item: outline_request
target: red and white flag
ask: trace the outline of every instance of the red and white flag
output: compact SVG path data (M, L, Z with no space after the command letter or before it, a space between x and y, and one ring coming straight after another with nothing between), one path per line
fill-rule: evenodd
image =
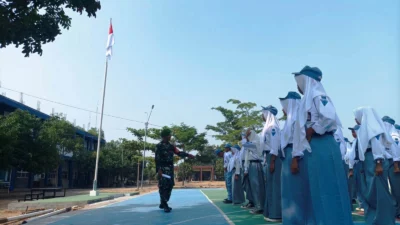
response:
M107 56L108 60L110 60L112 55L112 47L114 44L114 37L112 24L110 21L110 24L108 38L106 46L106 58Z

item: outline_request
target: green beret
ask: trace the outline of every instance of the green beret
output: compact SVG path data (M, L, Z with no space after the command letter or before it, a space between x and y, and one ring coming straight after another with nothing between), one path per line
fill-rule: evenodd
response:
M164 128L161 132L161 137L163 137L161 138L166 137L171 135L171 130L168 128Z

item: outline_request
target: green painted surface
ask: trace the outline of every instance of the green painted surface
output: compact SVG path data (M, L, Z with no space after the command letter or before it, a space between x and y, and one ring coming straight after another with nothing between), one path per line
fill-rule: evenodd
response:
M89 194L72 196L64 197L53 198L35 201L33 202L38 203L50 203L67 202L86 201L93 200L97 200L103 198L104 198L115 195L114 193L100 193L99 196L89 196Z
M226 190L201 190L219 209L236 225L246 225L271 224L279 225L282 223L276 223L268 222L264 220L263 215L254 215L249 213L249 210L240 208L240 205L225 204L221 201L226 198ZM363 216L355 215L353 214L353 222L360 221L364 221Z

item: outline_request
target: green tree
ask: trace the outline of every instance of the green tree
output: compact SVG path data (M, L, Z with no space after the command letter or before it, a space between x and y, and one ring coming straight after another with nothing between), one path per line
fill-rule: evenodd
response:
M217 180L224 180L224 174L223 159L221 158L217 158L215 166L215 174L217 178Z
M0 157L2 160L2 167L8 168L13 167L31 172L39 173L54 169L59 162L58 152L55 146L52 145L52 140L43 135L43 122L28 112L20 110L16 110L7 116L1 116L0 119Z
M234 99L230 99L226 102L235 106L235 109L228 109L221 106L215 107L211 109L219 112L225 117L224 121L219 122L215 125L207 125L205 130L210 130L216 133L213 137L217 139L225 142L236 143L240 140L241 136L241 132L246 128L251 128L258 132L262 130L263 123L261 115L261 110L254 109L257 107L257 104L250 102L243 102Z
M173 134L175 145L183 151L187 151L188 152L194 150L198 151L200 153L204 151L208 143L207 139L205 137L207 133L198 133L196 128L192 126L189 126L183 123L179 125L172 125L171 128ZM182 185L184 185L184 180L191 176L193 172L192 168L194 164L195 160L193 159L184 159L182 163L179 164L179 171L178 175L182 180Z
M136 179L137 169L137 161L141 157L140 153L138 149L139 145L136 141L132 141L124 139L114 140L107 142L100 152L99 163L99 172L102 176L107 178L107 183L113 182L115 184L120 185L124 183L128 180L132 180Z
M83 139L76 136L76 128L69 122L65 118L62 114L58 114L45 121L44 122L40 134L42 139L45 140L48 145L53 148L58 149L59 154L62 155L79 151L83 149Z
M16 47L23 45L23 52L27 58L32 53L37 53L42 56L42 44L53 42L58 35L61 34L61 28L65 29L69 29L71 25L71 18L66 14L65 9L69 9L75 12L82 14L83 11L86 11L88 17L96 17L96 13L101 7L100 2L96 0L10 0L1 0L0 3L0 48L4 48L11 44L15 44Z
M87 132L93 135L94 136L98 137L98 136L99 132L98 134L99 129L94 128L90 128ZM101 132L101 138L103 139L105 138L104 131L103 129Z

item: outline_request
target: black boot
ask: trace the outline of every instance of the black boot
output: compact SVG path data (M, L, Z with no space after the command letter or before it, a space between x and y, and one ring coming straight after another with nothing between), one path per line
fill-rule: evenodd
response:
M171 206L170 208L166 202L164 205L164 212L168 213L172 210Z

